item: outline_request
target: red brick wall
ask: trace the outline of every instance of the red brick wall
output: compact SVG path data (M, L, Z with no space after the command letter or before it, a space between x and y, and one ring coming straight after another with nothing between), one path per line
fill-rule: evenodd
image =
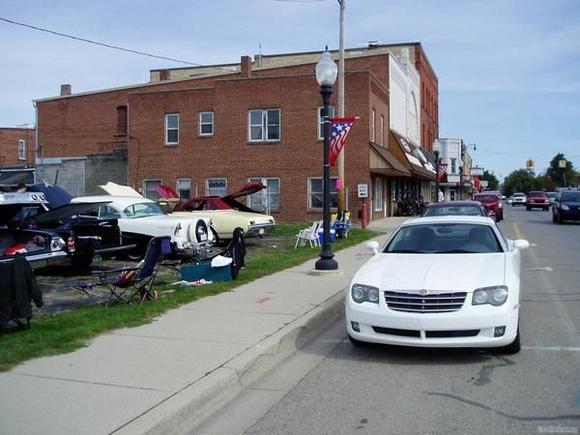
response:
M420 45L416 45L416 67L420 74L421 80L421 145L429 151L433 151L433 141L439 137L438 83L438 79L429 63L427 58Z
M31 165L34 165L35 161L35 130L27 128L0 128L0 167ZM22 160L18 159L18 141L22 139L25 141L26 151L26 159Z

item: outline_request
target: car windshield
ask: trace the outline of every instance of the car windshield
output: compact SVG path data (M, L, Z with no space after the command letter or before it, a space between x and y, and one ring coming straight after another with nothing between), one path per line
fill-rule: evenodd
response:
M513 196L514 198L518 197L522 197L526 196L522 193L514 193Z
M478 195L473 198L477 201L484 202L490 202L497 201L498 199L498 197L494 195Z
M125 208L124 213L128 219L133 219L146 217L153 216L164 215L165 213L159 208L157 204L153 203L137 203Z
M580 202L580 192L576 191L571 191L569 192L563 192L561 198L562 202L563 201Z
M423 216L427 217L432 216L461 215L485 216L481 208L473 205L462 205L460 206L447 205L443 206L432 206L427 208Z
M528 196L533 197L544 197L547 195L543 192L530 192L528 195Z
M550 199L553 199L557 197L557 193L555 192L548 192L547 195Z
M420 253L424 254L483 253L493 253L504 252L491 226L480 224L452 223L440 224L430 224L410 225L399 229L393 238L385 248L383 253Z

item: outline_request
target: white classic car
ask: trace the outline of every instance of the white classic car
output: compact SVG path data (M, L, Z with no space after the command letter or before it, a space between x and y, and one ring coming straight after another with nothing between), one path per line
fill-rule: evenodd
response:
M171 236L173 243L178 251L190 251L197 253L204 249L211 247L215 239L211 230L211 223L209 219L199 217L167 216L155 202L140 196L97 195L73 198L70 203L83 203L92 202L99 203L106 202L106 204L100 204L95 212L99 218L105 218L109 219L116 218L122 234L124 244L137 244L136 252L138 256L143 254L151 237L162 236Z
M346 294L346 325L350 341L357 346L365 342L424 347L495 347L509 353L520 351L519 319L520 299L520 251L530 246L526 240L505 240L497 226L488 218L471 216L422 217L407 221L395 231L380 252L378 242L369 242L368 246L375 254L354 275Z

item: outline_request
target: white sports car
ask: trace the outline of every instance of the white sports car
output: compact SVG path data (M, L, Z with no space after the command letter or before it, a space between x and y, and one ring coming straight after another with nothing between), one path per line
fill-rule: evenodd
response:
M446 216L413 219L406 222L395 231L380 252L378 242L369 242L368 246L375 254L354 275L346 294L346 325L349 337L355 345L365 342L424 347L495 347L514 354L520 350L519 321L520 299L520 251L530 246L526 240L506 240L496 225L487 218L472 216Z
M122 234L124 244L137 244L137 256L144 253L148 242L152 237L161 236L170 236L178 251L191 251L195 252L210 247L214 241L210 220L206 218L192 217L176 217L166 215L154 201L138 196L97 195L73 198L70 203L104 202L108 204L100 204L95 211L99 218L105 218L109 219L116 218Z

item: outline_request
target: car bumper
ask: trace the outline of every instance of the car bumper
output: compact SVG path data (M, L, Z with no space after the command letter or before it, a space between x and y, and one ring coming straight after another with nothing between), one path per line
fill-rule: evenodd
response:
M274 223L264 223L260 224L254 224L249 226L247 232L248 233L254 235L260 235L260 236L264 234L266 230L270 229L275 227L277 225Z
M519 306L510 305L508 301L504 306L498 307L487 305L474 307L465 305L458 311L449 313L408 313L389 310L384 304L377 306L369 303L357 304L347 300L346 307L346 325L348 333L351 337L360 341L383 344L419 347L498 347L507 345L513 342L517 334ZM503 335L499 337L494 337L495 327L506 327ZM353 327L352 322L357 322L359 326L357 332Z
M580 209L575 210L571 210L565 211L560 209L559 211L560 215L561 213L562 219L571 220L580 220Z
M549 203L527 203L526 206L530 208L549 208Z

